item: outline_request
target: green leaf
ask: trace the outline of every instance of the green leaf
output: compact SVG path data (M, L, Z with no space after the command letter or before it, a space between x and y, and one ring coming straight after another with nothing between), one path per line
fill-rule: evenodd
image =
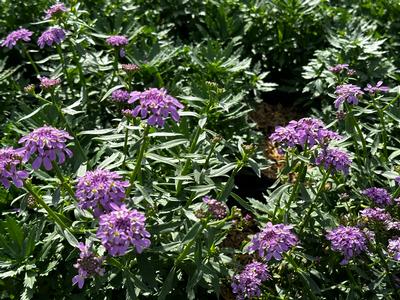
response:
M159 295L158 300L165 300L166 297L172 289L173 287L175 276L176 271L176 267L174 265L170 271L162 287Z
M64 236L70 245L75 248L76 247L78 247L79 243L78 241L72 233L67 229L65 229L63 233L64 233Z

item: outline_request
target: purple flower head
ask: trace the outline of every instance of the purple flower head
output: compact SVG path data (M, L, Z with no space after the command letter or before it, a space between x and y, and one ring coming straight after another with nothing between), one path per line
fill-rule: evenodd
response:
M23 186L23 182L28 176L28 172L24 170L21 170L21 165L23 158L25 154L23 149L14 149L10 147L6 148L0 149L0 182L4 187L8 189L12 181L16 187L20 188Z
M351 104L357 105L360 97L361 98L364 93L361 89L361 88L355 85L349 84L343 84L345 85L341 85L337 86L335 93L337 97L334 103L336 109L339 109L342 104L346 101L350 104Z
M110 45L111 46L117 47L124 46L128 44L128 40L125 36L119 35L113 35L115 36L110 36L110 37L106 39L106 43Z
M368 188L362 191L362 194L366 196L376 203L377 205L382 206L386 206L392 204L392 199L390 195L387 191L387 190L383 188L371 187L373 188Z
M122 64L122 70L123 70L128 73L132 73L137 71L141 68L135 64Z
M363 91L369 92L371 94L379 93L380 92L385 93L389 92L389 87L381 85L383 84L383 81L379 81L376 85L377 86L372 86L371 84L367 84L367 87L363 89L365 90Z
M45 14L45 19L50 19L54 16L56 17L68 11L68 9L66 8L64 3L58 2L57 3L51 6L45 11L46 15Z
M356 74L356 70L352 69L348 69L347 71L347 75L350 76L352 76Z
M398 176L394 178L395 182L399 185L400 185L400 176Z
M104 258L96 255L92 252L88 244L79 243L80 256L78 259L76 264L73 266L78 269L78 275L74 276L72 280L74 286L76 283L81 290L84 284L84 280L90 277L97 275L103 276L105 271L102 267L102 265Z
M329 71L333 73L339 73L343 70L348 70L349 65L347 64L337 64L339 65L332 66L328 68Z
M23 40L21 41L29 42L33 33L33 32L30 31L24 28L20 28L20 29L14 31L10 33L2 43L1 46L4 47L12 48L16 45L18 41Z
M135 210L128 210L125 205L118 206L111 204L114 210L107 214L100 215L99 226L97 233L97 237L100 238L103 245L112 256L121 256L125 254L129 246L131 245L135 246L137 253L141 253L144 249L149 247L151 242L148 238L150 237L150 233L146 230L145 225L146 218L144 214Z
M389 213L385 212L385 210L381 208L366 208L361 211L361 216L370 220L378 222L389 222L391 219L391 217Z
M396 261L400 261L400 238L395 238L397 239L393 239L389 240L388 248L388 252Z
M290 248L295 246L298 242L298 238L290 231L293 227L292 225L278 224L274 225L269 221L264 228L252 238L250 247L247 249L250 251L258 251L258 255L265 258L268 262L272 258L278 260L282 260L282 253L287 252Z
M65 131L57 129L50 126L46 126L35 129L34 131L23 137L19 140L26 152L23 161L26 162L34 155L35 159L32 164L32 168L37 171L43 163L46 170L52 170L52 162L57 160L58 156L58 164L62 164L65 162L66 156L72 157L72 151L68 149L66 144L68 140L73 138Z
M176 122L178 122L180 118L178 111L179 109L183 109L184 107L178 100L168 94L164 88L159 89L155 88L151 88L141 92L135 91L130 94L130 98L127 103L132 103L139 102L132 112L132 116L137 117L140 113L141 119L147 119L147 123L150 125L155 125L161 127L163 127L165 123L165 119L170 115L172 119Z
M327 129L321 120L317 119L309 118L303 118L297 121L294 120L290 121L288 125L284 127L280 126L276 128L274 133L271 134L270 138L272 142L278 143L284 148L292 148L300 145L303 150L306 145L310 148L317 144L320 145L325 146L332 140L338 140L342 138L339 134Z
M112 93L111 98L114 102L127 102L130 96L130 93L123 89L117 89Z
M232 278L232 282L231 286L232 288L232 292L236 295L236 299L239 300L250 299L254 297L261 297L261 291L260 287L264 281L271 279L271 275L269 274L267 266L265 264L258 262L253 262L248 264L247 264L241 273L236 275Z
M390 220L388 220L384 222L387 230L393 230L400 231L400 222L398 221Z
M316 165L323 165L326 170L330 169L332 172L337 171L342 171L346 176L349 172L349 169L352 161L351 160L348 153L339 149L333 148L327 149L322 149L315 160Z
M206 197L203 197L203 201L206 205L207 203L209 213L216 219L222 219L226 217L227 213L227 207L225 203L219 201L208 196L204 196Z
M359 228L357 227L348 226L346 227L342 225L334 229L328 231L326 237L331 243L332 250L341 253L345 258L339 263L346 264L355 256L367 250L368 239L369 239L368 235Z
M54 88L61 83L61 80L57 78L58 79L52 79L45 77L40 77L40 87L44 90L49 90Z
M113 209L112 205L121 206L125 196L125 190L129 185L129 181L122 181L120 175L112 171L98 169L94 171L89 171L83 176L79 178L76 188L76 197L79 201L79 207L82 209L93 209L95 218L105 213L111 212Z
M66 31L60 28L56 27L52 27L43 32L41 36L40 36L38 40L38 44L41 49L45 47L45 45L50 46L54 44L59 44L65 39L66 35Z

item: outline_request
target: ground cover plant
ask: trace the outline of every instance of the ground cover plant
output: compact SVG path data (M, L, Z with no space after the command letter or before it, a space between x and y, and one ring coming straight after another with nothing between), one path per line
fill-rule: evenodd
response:
M66 3L41 1L35 6L6 0L0 10L6 17L1 21L0 96L2 111L0 141L0 298L5 299L323 299L398 299L400 280L400 145L398 123L400 119L397 79L397 20L394 16L400 8L396 2L303 1L291 0L257 1L70 1ZM264 130L250 118L260 104L278 103L289 110L286 117L275 122L273 114L264 116L276 128ZM292 119L289 107L297 103L297 117ZM266 142L275 156L265 155L262 148ZM265 177L273 169L274 181Z

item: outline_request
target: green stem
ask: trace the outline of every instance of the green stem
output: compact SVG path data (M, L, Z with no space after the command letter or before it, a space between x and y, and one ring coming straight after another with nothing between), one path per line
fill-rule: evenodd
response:
M140 172L143 158L146 147L147 147L148 135L150 129L150 125L145 125L145 126L143 134L142 142L136 162L135 167L130 176L130 185L128 189L127 190L126 195L128 196L132 190L133 184Z
M288 223L289 221L289 213L290 207L294 199L297 197L299 188L300 188L300 185L304 180L307 173L307 166L304 161L301 161L301 163L299 169L299 175L296 181L292 190L292 192L289 199L286 204L284 209L286 216L285 218Z
M386 129L386 125L385 123L383 111L380 108L375 98L376 97L372 97L373 103L373 105L375 108L377 110L381 125L382 131L382 133L384 156L386 162L388 159L387 143L388 137Z
M234 180L237 174L243 166L246 163L243 161L238 161L238 163L237 165L230 176L224 187L221 191L217 198L219 201L223 201L225 202L227 198L230 194L232 190L234 182Z
M386 105L382 110L383 111L385 111L392 105L400 98L400 94L398 94L395 98Z
M306 226L310 217L318 202L317 200L324 189L326 183L329 177L331 169L329 167L328 169L324 175L324 176L316 194L304 218L303 217L303 221L300 225L299 232L298 234L301 235L305 226Z
M390 270L384 255L382 252L382 247L378 244L377 243L375 249L383 265L386 272L387 277L396 295L400 297L400 292L399 292L395 282L390 274L391 274ZM397 299L399 299L398 297Z
M64 55L62 53L61 47L58 45L56 45L56 48L61 61L63 72L70 88L70 89L72 93L73 88L71 83L70 80L67 69L66 64L64 57ZM67 91L65 91L66 98L68 99L67 95L68 97Z
M63 186L70 196L70 197L76 201L78 201L77 200L73 191L70 185L66 182L58 165L55 161L52 162L53 166L54 170L55 170L56 174L60 181L62 186Z
M73 44L71 47L72 48L73 58L76 65L77 66L80 80L80 84L82 85L83 91L83 100L85 101L87 97L86 86L86 80L83 73L83 69L79 59L75 48Z
M24 186L26 190L30 193L37 203L41 205L46 211L51 218L63 229L67 229L68 227L61 219L45 202L40 195L37 194L33 187L30 183L25 182Z
M355 128L361 141L365 160L366 161L368 156L366 155L368 154L367 151L366 142L363 134L356 118L353 112L352 107L351 105L347 105L349 111L351 116L353 125ZM357 141L356 142L357 144Z
M23 50L25 54L29 60L36 73L38 77L40 77L40 73L38 67L37 68L36 64L33 60L30 54L26 48L25 46L21 46L23 47Z
M123 163L122 165L125 166L127 156L128 148L128 144L129 130L127 126L125 129L124 145L123 148L123 152L124 156Z

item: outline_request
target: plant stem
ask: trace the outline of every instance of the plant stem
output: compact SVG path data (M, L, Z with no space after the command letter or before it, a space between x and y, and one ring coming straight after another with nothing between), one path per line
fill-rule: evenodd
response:
M130 185L126 193L127 197L129 195L132 189L134 181L135 181L141 170L141 166L145 150L146 146L147 148L148 135L150 127L149 125L145 125L144 131L143 133L142 142L136 162L135 167L130 176Z
M25 182L24 185L25 189L30 193L37 203L41 205L46 211L51 218L63 229L69 228L68 227L61 219L45 202L40 195L37 194L33 187L30 183Z
M64 57L62 53L61 47L58 45L56 45L56 48L61 61L63 72L70 88L72 94L73 89L72 84L71 84L67 69L66 64ZM65 91L66 99L68 99L68 97L67 88Z
M70 197L76 201L78 201L77 200L73 191L70 185L66 182L58 165L54 160L52 163L55 170L57 176L61 182L61 184L66 190L70 196Z
M383 144L384 156L386 162L388 159L387 143L388 137L386 129L386 125L385 123L383 111L380 108L375 98L376 97L372 97L373 103L373 105L377 111L379 116L382 130L382 134Z
M38 77L40 77L40 73L38 67L37 67L35 62L33 60L30 54L24 45L22 47L25 54L29 60L36 73Z
M80 80L80 84L82 85L83 91L83 100L86 101L87 97L86 84L86 80L83 73L83 69L79 59L78 55L74 46L73 44L71 47L73 55L73 58L78 69L79 76Z
M313 200L304 218L303 217L303 221L300 225L299 232L298 234L301 235L305 226L306 226L310 217L318 202L317 201L320 195L324 189L326 183L329 177L330 173L330 168L328 168L328 169L324 175L320 185L314 199Z
M125 129L124 145L123 150L124 157L122 165L125 166L127 156L128 148L128 142L129 130L127 126ZM129 122L128 120L127 122Z
M353 125L355 128L361 141L362 145L365 162L367 161L367 151L366 142L363 134L356 118L353 112L352 107L351 105L347 105L348 109L349 110ZM356 141L355 141L356 143L358 142Z

